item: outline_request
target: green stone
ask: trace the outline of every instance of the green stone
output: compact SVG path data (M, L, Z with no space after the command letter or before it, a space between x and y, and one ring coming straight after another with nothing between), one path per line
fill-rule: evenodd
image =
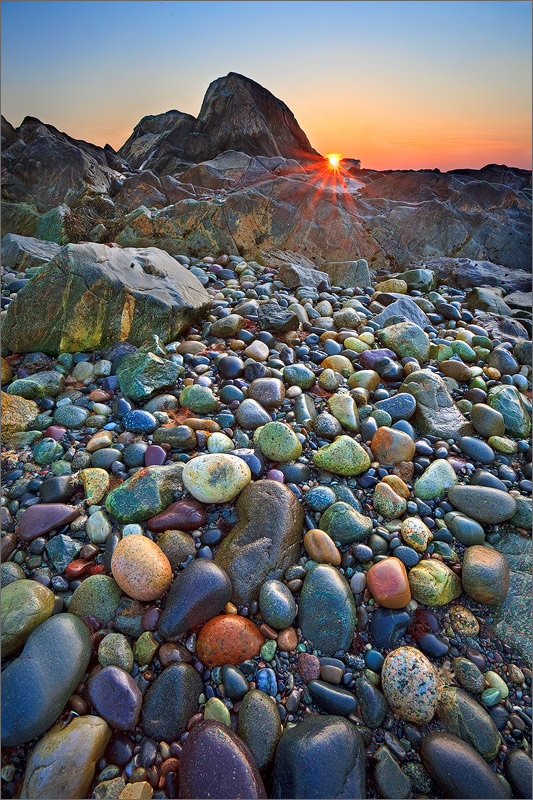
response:
M173 463L167 466L153 466L141 469L130 478L109 493L106 500L106 510L121 523L140 522L158 514L170 505L174 498L174 493L182 488L181 475L183 469L182 465Z
M51 470L54 475L58 476L70 474L72 473L72 468L70 463L61 459L54 462L51 466Z
M319 525L320 529L326 532L334 542L338 542L341 545L365 541L372 531L372 520L368 517L364 516L349 504L339 501L329 506L320 518Z
M414 492L415 496L423 500L433 499L445 495L448 489L458 482L455 471L449 462L444 459L437 459L428 466L414 485Z
M313 372L302 364L294 364L284 367L283 372L283 379L286 384L290 386L294 385L298 386L303 390L309 389L314 385L316 378Z
M320 564L311 569L306 576L300 596L299 609L299 624L304 638L310 641L313 647L321 651L326 655L333 655L340 650L347 651L350 647L357 622L356 610L353 594L347 582L340 572L330 565Z
M459 737L468 743L488 761L495 758L501 746L500 735L495 724L487 712L466 691L454 686L445 686L440 692L437 710L437 717L447 732Z
M531 498L528 498L521 495L516 495L515 497L517 509L513 517L511 518L510 522L514 527L523 528L530 531L533 525L533 502Z
M98 660L101 666L116 666L128 672L132 669L134 662L134 657L133 652L126 637L120 633L110 633L105 636L100 643L98 650Z
M408 577L412 595L417 602L430 606L435 605L446 605L461 594L462 588L460 579L452 570L443 563L435 559L428 559L420 562L409 571Z
M123 359L117 371L117 376L120 388L124 395L135 402L142 402L149 399L158 391L174 388L180 369L177 364L165 358L167 352L161 347L158 336L153 336L151 340L147 342L135 352L127 355Z
M271 661L274 657L277 648L277 644L275 639L268 639L265 643L261 648L260 653L262 658L266 661Z
M302 445L295 433L289 426L281 422L270 422L256 430L253 437L254 443L258 446L265 457L274 462L285 462L297 459L302 453Z
M145 631L137 640L135 643L133 652L135 661L141 666L146 666L150 664L159 646L159 642L155 638L151 631Z
M337 474L348 476L355 476L367 471L369 469L371 462L368 454L359 443L349 436L343 435L338 437L331 443L320 448L313 456L313 461L316 467Z
M354 399L349 394L339 393L329 398L328 402L328 406L331 413L341 424L344 428L352 432L357 432L359 429L359 419L357 407Z
M487 442L493 449L505 454L513 454L517 453L518 449L517 442L507 438L499 436L490 436L487 441Z
M487 401L489 406L499 411L504 418L506 432L512 435L523 438L528 437L531 431L531 422L529 414L525 406L521 396L516 387L508 385L501 385L490 388Z
M451 358L454 354L452 349L449 345L441 344L430 344L428 359L431 361L436 361L439 363L443 361Z
M21 396L27 399L40 399L44 397L55 397L60 394L63 388L65 380L64 376L55 371L45 371L47 372L36 373L28 377L16 380L6 388L6 392L13 395Z
M495 672L490 670L485 673L485 679L491 687L498 689L499 692L502 699L506 699L509 694L509 690L508 686L501 676Z
M500 702L501 698L500 693L496 687L491 687L484 690L481 694L481 700L488 706L493 706Z
M100 574L87 577L74 592L67 610L81 619L89 615L96 617L105 624L113 619L118 607L121 595L121 589L112 577Z
M483 544L485 540L485 533L483 528L480 523L459 512L448 512L443 519L451 532L457 540L466 546L470 546L476 544Z
M186 407L195 413L204 414L208 414L216 410L218 402L209 388L198 384L194 384L184 388L180 394L179 399L181 405Z
M85 408L70 403L57 407L54 413L54 422L58 425L66 427L68 429L74 429L81 428L86 422L90 412Z
M401 516L406 510L407 501L402 497L395 493L391 486L383 482L379 482L375 488L372 502L376 512L386 519L395 519Z
M36 464L41 465L46 465L60 458L65 453L60 443L50 437L48 437L43 439L34 446L32 450L32 457Z
M3 587L1 591L1 638L2 658L7 658L20 650L33 630L52 615L55 599L52 591L36 581L23 579L25 580L16 580Z
M203 715L204 719L209 719L214 720L231 728L231 722L230 713L228 709L220 699L212 696L207 702L204 708Z
M275 754L277 745L283 731L279 713L275 700L265 693L258 690L250 690L244 697L240 706L238 719L237 734L250 750L259 769L263 770L269 765Z
M422 363L427 360L429 352L430 341L428 335L417 325L411 322L402 322L392 325L377 332L378 339L387 347L394 351L400 358L411 357L415 358Z

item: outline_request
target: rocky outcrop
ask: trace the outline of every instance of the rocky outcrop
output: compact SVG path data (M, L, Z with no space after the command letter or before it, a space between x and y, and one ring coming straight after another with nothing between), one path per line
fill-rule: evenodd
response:
M319 159L320 155L313 149L289 108L271 93L254 81L231 71L227 76L214 80L207 89L198 118L178 111L170 111L161 115L145 117L134 130L132 135L118 152L134 167L151 168L162 174L172 174L180 162L202 162L213 158L226 150L236 150L250 155L277 156L305 161Z
M127 339L131 344L140 345L151 334L157 335L165 342L177 337L180 332L202 315L209 305L209 296L196 277L165 252L154 248L138 250L86 243L67 245L36 275L23 287L9 306L3 326L3 346L14 352L39 351L50 354L95 350Z

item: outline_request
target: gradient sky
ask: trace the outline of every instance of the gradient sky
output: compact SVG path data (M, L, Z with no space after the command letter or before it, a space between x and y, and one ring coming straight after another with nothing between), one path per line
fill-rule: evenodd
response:
M100 1L34 2L3 0L2 8L2 112L12 124L19 125L26 114L37 117L78 138L119 148L142 116L176 109L197 115L208 83L232 70L253 78L286 102L318 152L361 158L363 166L375 168L435 168L480 167L489 162L531 168L531 2L512 0L385 2L218 2Z

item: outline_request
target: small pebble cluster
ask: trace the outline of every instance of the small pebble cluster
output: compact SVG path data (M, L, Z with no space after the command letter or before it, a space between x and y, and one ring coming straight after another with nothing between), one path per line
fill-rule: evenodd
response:
M376 275L370 287L332 286L322 280L288 288L273 268L226 255L198 260L175 256L203 284L212 299L209 312L177 340L164 343L148 330L142 347L119 341L97 352L8 354L1 362L2 398L2 794L9 798L89 797L120 798L530 797L531 787L531 661L528 638L528 575L531 565L531 372L530 315L522 314L524 337L511 333L489 312L481 325L475 294L440 285L431 270L416 267L395 277ZM27 283L25 272L3 274L3 309Z

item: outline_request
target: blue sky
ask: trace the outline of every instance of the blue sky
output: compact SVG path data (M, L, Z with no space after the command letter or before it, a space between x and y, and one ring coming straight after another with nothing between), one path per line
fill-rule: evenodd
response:
M33 2L6 0L2 4L2 113L17 126L25 115L33 115L79 138L119 147L142 116L176 108L196 115L209 82L230 71L238 71L260 82L288 104L314 145L321 153L333 151L362 159L364 165L378 168L479 166L492 162L531 166L531 3L522 0L421 2L216 2L104 1Z

